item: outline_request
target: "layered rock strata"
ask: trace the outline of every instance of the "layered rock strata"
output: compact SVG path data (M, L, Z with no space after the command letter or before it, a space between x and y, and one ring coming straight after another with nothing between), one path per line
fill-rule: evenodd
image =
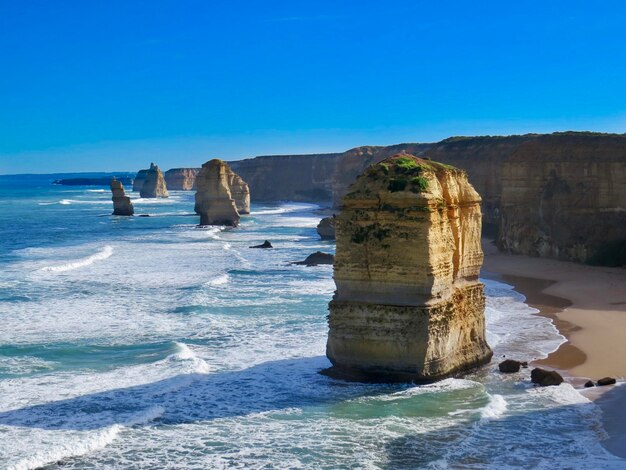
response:
M480 243L481 225L480 197L468 181L465 172L452 167L404 154L391 157L368 168L349 189L336 220L337 246L334 265L336 293L329 306L329 331L327 355L337 370L391 378L429 381L489 362L492 353L485 340L484 297L483 286L478 279L483 257Z
M114 178L110 182L110 186L112 194L112 199L114 208L113 215L128 216L132 216L134 213L134 208L130 199L125 193L124 187L121 181Z
M157 165L151 162L150 168L147 170L145 180L140 190L140 196L143 198L165 198L169 197L165 180L162 172Z
M175 168L166 171L164 175L166 185L169 190L179 190L188 191L196 189L196 177L200 170L197 168Z
M218 159L214 159L203 164L201 169L196 178L197 192L195 196L195 212L200 215L200 225L223 225L236 227L239 223L240 217L234 198L232 196L230 185L233 173L229 166L223 161Z

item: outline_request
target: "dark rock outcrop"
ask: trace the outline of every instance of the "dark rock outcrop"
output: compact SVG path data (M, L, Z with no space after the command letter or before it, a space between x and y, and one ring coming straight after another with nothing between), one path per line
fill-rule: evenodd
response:
M603 386L612 385L616 383L616 379L611 377L605 377L598 380L597 383L598 386Z
M541 386L553 386L561 384L564 381L562 376L558 372L554 371L550 371L540 368L536 368L531 371L531 380L532 382Z
M334 215L330 217L326 217L321 220L317 226L317 231L320 236L323 240L335 240L335 221L336 217Z
M498 368L499 366L499 371L503 373L514 373L519 372L522 363L519 361L514 360L510 359L507 359L498 364Z
M112 199L114 208L113 215L126 216L132 216L134 213L134 208L130 199L130 198L125 195L124 187L121 181L114 179L110 180L110 186L112 193Z
M305 260L297 262L291 263L298 265L314 266L321 265L333 265L334 255L318 251L308 256Z
M200 215L200 225L223 225L236 227L239 224L240 216L230 190L230 182L232 170L224 161L218 159L214 159L203 164L201 169L196 178L197 190L195 197L195 212Z
M196 190L196 177L200 170L199 168L175 168L165 171L164 176L166 185L169 190L182 190L187 191L192 190Z
M595 386L593 382L594 381L588 380L590 381L585 382L584 387L586 388L590 388Z
M162 172L157 165L152 162L150 168L147 170L144 182L140 190L140 196L143 198L165 198L169 197L164 177Z
M436 380L484 364L490 360L492 353L485 339L484 298L483 285L478 279L483 257L480 241L481 222L480 197L468 181L465 172L450 166L425 160L401 153L369 167L350 188L344 199L336 223L337 245L334 266L334 279L338 289L329 306L329 331L327 355L335 367L382 377L423 381Z
M266 249L273 248L272 244L267 240L265 240L264 243L263 243L259 245L251 246L248 248Z

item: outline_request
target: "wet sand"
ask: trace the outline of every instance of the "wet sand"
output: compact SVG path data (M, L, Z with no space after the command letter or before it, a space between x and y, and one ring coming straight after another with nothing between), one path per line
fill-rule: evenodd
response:
M596 380L608 375L623 381L626 376L626 269L597 267L555 260L499 253L489 240L484 240L483 245L485 256L483 276L503 280L525 296L529 305L539 310L541 315L551 318L567 341L545 359L533 363L547 368L558 369L568 376L568 381L578 388L589 379ZM626 458L626 386L609 386L584 390L583 394L594 401L603 410L603 424L610 437L602 443L606 449L615 454Z

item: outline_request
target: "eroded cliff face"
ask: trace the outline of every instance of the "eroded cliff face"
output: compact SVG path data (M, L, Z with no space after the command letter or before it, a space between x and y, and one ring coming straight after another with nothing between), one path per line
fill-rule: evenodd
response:
M164 175L166 185L169 190L182 190L187 191L196 189L196 177L200 170L199 168L175 168L166 171Z
M240 215L237 209L236 204L231 192L230 184L233 179L233 173L229 166L223 161L218 159L214 159L203 164L201 169L196 178L197 192L195 196L195 212L200 215L200 225L223 225L236 227L239 223L240 219Z
M332 176L334 172L336 157L340 154L315 154L310 155L264 156L244 160L229 162L231 168L247 182L250 188L251 197L256 201L276 201L285 200L310 202L315 201L330 202L332 198Z
M143 198L165 198L169 197L165 180L162 172L157 165L152 162L150 168L147 170L145 179L140 191L140 196Z
M502 193L500 206L501 224L497 243L501 249L515 253L585 262L593 261L610 246L621 241L626 247L626 136L586 135L548 135L524 143L502 164Z
M327 355L336 368L368 374L420 380L432 380L488 362L492 353L485 340L483 285L477 280L483 257L480 244L481 222L480 198L461 170L402 153L368 168L348 190L336 221L337 247L334 266L334 275L337 291L329 306L329 333Z
M128 216L132 216L134 213L134 208L130 199L125 193L124 187L121 181L114 179L110 180L110 186L112 193L112 199L114 208L113 215Z

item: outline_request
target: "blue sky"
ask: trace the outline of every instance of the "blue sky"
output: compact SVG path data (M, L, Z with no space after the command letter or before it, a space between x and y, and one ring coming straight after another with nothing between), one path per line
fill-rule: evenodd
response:
M340 151L359 145L438 140L451 135L505 134L569 129L626 133L626 2L620 1L436 1L144 1L0 1L0 173L75 171L136 170L155 160L161 167L196 166L213 157L232 159L262 154Z

